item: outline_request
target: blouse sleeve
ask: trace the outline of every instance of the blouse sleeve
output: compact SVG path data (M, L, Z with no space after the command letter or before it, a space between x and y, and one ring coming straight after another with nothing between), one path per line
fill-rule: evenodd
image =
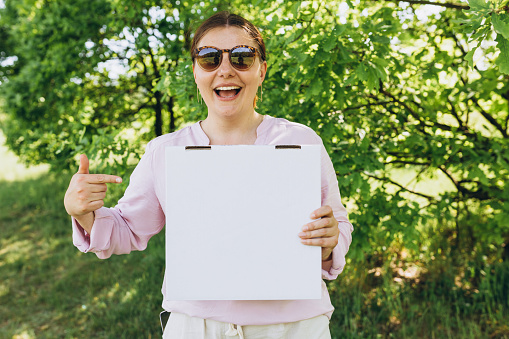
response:
M114 208L101 208L95 211L95 218L91 234L88 234L74 218L72 219L73 237L73 243L81 252L94 252L99 258L104 259L109 257L113 254L127 254L134 250L144 250L150 238L162 230L165 223L165 216L155 191L154 178L154 168L153 153L150 149L150 142L145 152L130 178L130 183L123 196Z
M322 206L327 205L332 207L334 216L337 220L340 233L337 246L333 250L331 260L322 263L322 276L324 279L333 280L342 272L346 263L346 255L349 249L352 239L353 226L348 219L347 211L341 202L341 198L337 178L332 162L323 145L322 144L321 169L321 192Z

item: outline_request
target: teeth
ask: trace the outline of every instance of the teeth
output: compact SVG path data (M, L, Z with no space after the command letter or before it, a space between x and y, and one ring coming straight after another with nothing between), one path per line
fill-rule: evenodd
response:
M225 87L218 87L214 89L216 90L233 90L240 89L240 87L238 86L229 86Z

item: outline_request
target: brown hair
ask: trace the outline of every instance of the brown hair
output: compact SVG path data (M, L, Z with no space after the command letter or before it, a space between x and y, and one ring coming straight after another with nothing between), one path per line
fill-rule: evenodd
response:
M221 11L208 18L199 26L194 35L191 47L191 54L193 65L195 60L195 53L198 43L207 32L215 28L232 26L243 29L251 36L258 46L258 53L262 61L266 61L266 53L264 41L258 29L250 22L239 15L233 14L228 11Z

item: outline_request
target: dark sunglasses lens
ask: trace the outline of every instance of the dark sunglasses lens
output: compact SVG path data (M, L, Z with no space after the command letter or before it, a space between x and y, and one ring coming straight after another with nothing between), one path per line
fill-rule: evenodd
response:
M255 58L255 51L249 48L245 47L239 47L234 49L231 53L231 62L233 66L237 69L241 70L245 70L249 68L253 65Z
M201 67L207 70L212 70L216 69L219 65L221 61L222 53L216 49L212 48L206 48L199 51L196 58Z

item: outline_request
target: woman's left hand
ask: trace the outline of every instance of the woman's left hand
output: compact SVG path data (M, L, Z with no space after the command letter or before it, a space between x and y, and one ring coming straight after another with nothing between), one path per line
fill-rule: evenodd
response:
M335 219L331 206L325 205L314 211L311 215L311 219L317 219L303 226L302 231L299 235L303 244L314 246L320 246L322 249L322 261L329 260L332 254L332 250L338 243L339 234L338 221Z

